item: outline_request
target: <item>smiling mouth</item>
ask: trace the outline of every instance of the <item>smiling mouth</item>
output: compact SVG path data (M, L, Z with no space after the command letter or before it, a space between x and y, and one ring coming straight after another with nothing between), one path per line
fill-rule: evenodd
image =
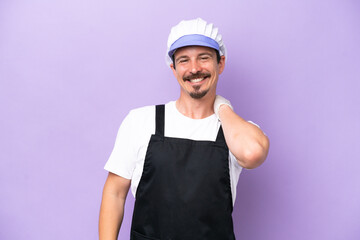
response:
M205 78L200 78L192 79L188 80L192 83L197 83L202 81L206 78L204 77Z
M208 74L202 74L200 75L196 75L185 77L182 79L185 81L189 81L191 83L198 83L204 80L209 77L211 76Z

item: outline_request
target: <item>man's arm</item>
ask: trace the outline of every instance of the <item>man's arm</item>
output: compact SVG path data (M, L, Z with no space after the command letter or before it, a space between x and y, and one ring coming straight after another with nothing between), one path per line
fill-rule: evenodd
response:
M262 132L260 128L246 121L239 116L227 105L224 104L220 106L218 113L221 122L224 133L225 139L230 151L232 152L242 167L249 169L255 168L261 165L265 160L267 156L269 147L269 141L266 135Z
M127 194L130 186L131 180L124 178L109 172L107 179L104 186L101 205L100 211L99 224L99 240L116 240L118 236L119 230L122 222L124 211L124 207Z

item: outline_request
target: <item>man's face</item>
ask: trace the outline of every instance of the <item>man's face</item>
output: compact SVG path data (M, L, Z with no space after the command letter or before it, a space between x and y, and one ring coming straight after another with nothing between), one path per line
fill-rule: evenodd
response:
M187 94L196 99L200 99L206 95L210 92L214 94L216 93L216 86L218 79L219 74L221 74L224 68L225 57L223 55L218 64L217 59L216 50L207 47L197 46L190 46L177 49L174 56L175 69L172 63L170 66L181 87L181 92Z

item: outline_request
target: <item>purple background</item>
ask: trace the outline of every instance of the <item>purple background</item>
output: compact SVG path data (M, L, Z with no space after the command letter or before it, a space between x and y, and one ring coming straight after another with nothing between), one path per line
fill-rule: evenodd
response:
M226 68L219 81L218 93L231 100L238 114L261 125L270 138L271 144L268 160L256 170L244 170L240 177L237 200L234 210L234 223L237 238L249 240L269 239L292 240L316 239L337 240L360 240L360 183L359 170L360 99L360 2L355 0L311 0L286 1L278 0L208 1L110 1L91 0L33 1L0 0L0 147L0 239L32 239L36 240L97 239L98 215L103 185L107 175L103 167L111 152L119 125L131 108L166 102L179 97L179 87L164 59L168 34L171 26L183 19L201 17L219 27L229 53ZM128 196L125 219L118 239L128 239L134 197Z

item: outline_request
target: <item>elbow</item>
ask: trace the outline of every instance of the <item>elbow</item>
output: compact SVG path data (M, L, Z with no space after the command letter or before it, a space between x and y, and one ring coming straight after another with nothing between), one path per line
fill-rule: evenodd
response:
M266 141L261 144L255 144L251 149L247 149L243 154L242 160L240 161L239 162L241 166L247 169L253 169L259 167L266 159L268 152L269 146L269 142L267 138Z
M259 167L265 160L267 158L262 156L262 155L255 153L249 153L245 155L243 160L239 163L241 164L243 168L249 169L253 169Z

